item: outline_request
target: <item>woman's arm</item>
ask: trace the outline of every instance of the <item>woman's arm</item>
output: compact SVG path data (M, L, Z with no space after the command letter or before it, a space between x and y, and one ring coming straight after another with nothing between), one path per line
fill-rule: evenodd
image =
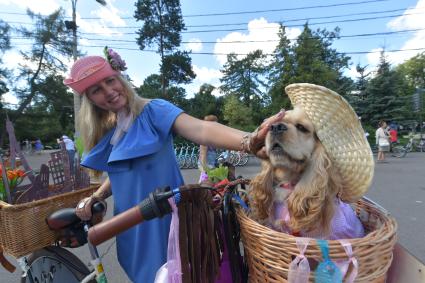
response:
M253 153L262 158L267 158L267 157L263 148L265 138L270 126L280 120L284 116L284 112L282 111L277 114L265 120L257 129L254 133L250 134L215 122L206 121L195 118L187 114L183 113L176 118L173 127L174 132L197 144L209 146L231 150L246 151Z
M197 144L233 150L242 150L241 143L242 137L248 133L228 127L219 123L214 123L210 121L206 121L195 118L187 114L183 113L178 116L173 126L173 130L178 134L191 141Z
M110 196L112 195L110 179L109 180L109 176L96 191L96 192L93 193L93 197L104 200Z

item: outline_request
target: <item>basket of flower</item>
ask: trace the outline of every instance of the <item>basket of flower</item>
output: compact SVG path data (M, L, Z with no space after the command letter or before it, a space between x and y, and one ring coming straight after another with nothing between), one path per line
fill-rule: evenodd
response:
M62 185L58 184L49 185L49 166L42 165L39 173L28 185L19 186L26 176L30 177L31 171L26 172L19 168L6 168L0 167L0 249L9 254L17 258L28 254L36 250L51 244L56 240L57 236L54 232L49 229L45 221L46 217L56 210L66 207L75 207L78 202L83 198L92 194L99 186L98 184L94 185L90 185L88 178L81 178L85 173L82 168L78 168L78 173L71 180L65 181ZM83 183L76 181L76 180L86 179Z

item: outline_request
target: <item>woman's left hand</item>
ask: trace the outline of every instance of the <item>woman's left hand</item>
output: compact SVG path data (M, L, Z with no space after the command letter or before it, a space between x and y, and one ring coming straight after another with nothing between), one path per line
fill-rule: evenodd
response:
M262 124L250 135L249 142L249 149L251 153L262 159L267 159L268 157L265 150L265 139L271 125L279 121L284 117L285 113L286 112L282 109L280 112L264 120Z

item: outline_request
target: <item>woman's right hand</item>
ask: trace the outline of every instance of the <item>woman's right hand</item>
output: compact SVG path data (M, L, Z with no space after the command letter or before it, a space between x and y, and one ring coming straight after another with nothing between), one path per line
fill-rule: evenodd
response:
M101 202L104 205L105 209L103 214L101 218L99 219L95 219L97 220L93 222L100 222L106 212L106 208L107 206L106 202L102 199L95 196L91 196L83 199L77 204L76 209L76 214L80 219L84 221L88 221L92 219L92 208L93 204L97 202Z

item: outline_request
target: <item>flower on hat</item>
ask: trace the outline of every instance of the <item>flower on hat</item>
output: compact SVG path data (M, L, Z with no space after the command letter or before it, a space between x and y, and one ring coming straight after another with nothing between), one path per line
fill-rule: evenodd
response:
M122 59L120 55L112 49L105 46L104 50L104 54L106 59L114 70L119 71L124 71L127 69L126 64L126 62Z

